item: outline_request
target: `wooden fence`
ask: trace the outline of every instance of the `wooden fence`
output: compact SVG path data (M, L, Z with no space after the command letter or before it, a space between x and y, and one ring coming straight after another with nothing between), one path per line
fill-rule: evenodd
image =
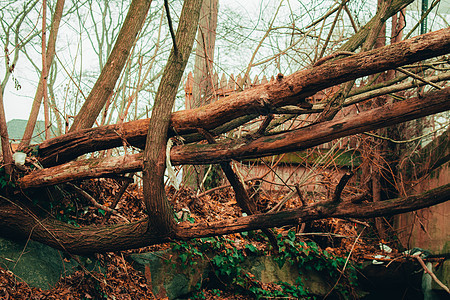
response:
M256 75L253 80L248 76L243 80L241 75L239 75L235 78L234 74L227 75L223 74L219 77L218 73L214 73L213 77L208 79L212 81L211 101L207 102L213 102L216 100L255 86L267 83L276 79L272 75L269 81L265 75L261 79ZM332 96L339 88L339 86L334 86L320 91L307 100L311 103L317 103ZM185 89L186 107L187 109L191 108L190 104L192 103L194 82L194 76L192 72L190 72L185 82Z
M226 97L234 93L262 84L269 82L265 75L261 80L256 75L253 81L247 75L244 81L241 75L239 75L235 78L233 74L229 75L222 74L219 81L219 76L216 72L212 77L208 79L212 81L211 87L212 85L211 97L207 103L215 101L220 98ZM190 72L185 83L186 107L187 109L192 108L191 104L193 100L194 77L192 72ZM271 81L275 79L272 75Z

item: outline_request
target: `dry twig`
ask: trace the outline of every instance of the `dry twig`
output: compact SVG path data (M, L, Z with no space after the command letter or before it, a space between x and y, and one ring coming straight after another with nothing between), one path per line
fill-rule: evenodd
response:
M425 264L422 258L420 257L421 253L422 252L418 253L411 256L416 259L420 264L424 270L424 272L429 274L436 283L441 287L449 294L450 294L450 292L449 288L442 283L436 276Z

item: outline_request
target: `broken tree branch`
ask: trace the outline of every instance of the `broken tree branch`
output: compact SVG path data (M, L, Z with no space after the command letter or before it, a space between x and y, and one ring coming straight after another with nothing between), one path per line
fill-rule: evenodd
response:
M320 123L299 129L261 137L250 141L244 138L233 140L228 140L215 144L192 144L175 146L171 150L171 160L173 165L190 164L205 164L218 163L232 159L239 160L267 156L282 153L304 150L339 138L385 127L440 112L450 110L450 87L426 94L423 98L416 97L400 102L388 104L381 107L339 119ZM115 157L96 159L89 159L71 162L62 165L35 171L21 178L18 182L21 188L28 188L56 184L77 179L110 176L110 174L118 174L142 170L142 155L139 153L122 157Z
M123 182L119 190L115 196L111 206L111 209L115 209L119 202L121 198L130 184L133 183L133 178L134 174L130 174L130 176L128 177L123 177L121 178Z
M400 67L399 66L396 70L414 78L424 83L432 86L437 89L441 89L443 88L438 85L433 83L434 82L429 81L424 78L423 77L411 72Z
M426 265L423 260L420 256L421 253L411 256L416 259L420 264L424 270L425 273L429 274L434 281L444 290L449 294L450 294L450 292L449 288L442 283L436 276Z
M299 217L304 222L332 217L345 218L371 218L380 216L397 214L415 210L445 202L450 199L450 183L422 194L359 205L345 202L329 206L329 201L321 202L291 210L272 213L259 214L216 222L191 224L186 222L178 224L172 235L160 235L148 227L147 218L134 223L101 226L93 225L82 227L76 227L51 218L40 220L33 218L28 210L3 199L0 203L0 223L4 232L12 231L59 249L64 249L70 253L83 254L121 250L143 247L148 245L164 243L176 239L188 240L194 238L213 236L267 228L298 224Z
M352 171L345 173L341 178L338 184L335 189L334 195L332 201L336 202L340 202L341 200L341 195L344 188L350 179L354 174Z
M234 119L251 115L253 118L262 113L266 114L270 110L289 105L296 105L308 97L321 90L346 81L377 73L447 53L450 51L450 27L391 45L336 60L310 69L297 72L278 81L270 82L232 95L200 108L176 112L171 115L171 130L169 136L186 134L196 132L196 128L203 128L210 131L229 122ZM66 162L86 153L121 146L123 138L134 146L143 147L148 129L148 119L129 122L120 125L112 125L70 133L47 141L39 145L38 149L41 162L45 167ZM116 132L121 132L120 136Z
M108 207L99 203L90 195L87 192L80 188L74 185L69 183L69 186L73 189L83 197L92 203L93 206L99 209L103 210L108 213L116 215L127 222L129 222L129 220L125 218L125 217L121 215L113 208Z
M227 162L221 162L220 165L235 193L236 202L243 211L249 215L252 215L258 212L256 203L253 199L249 197L247 190L241 180L238 176L234 171L229 161ZM270 229L264 228L262 230L269 240L273 248L278 252L278 246L276 238L274 234ZM215 144L216 142L214 138L210 133L200 127L198 130L205 138L210 144Z

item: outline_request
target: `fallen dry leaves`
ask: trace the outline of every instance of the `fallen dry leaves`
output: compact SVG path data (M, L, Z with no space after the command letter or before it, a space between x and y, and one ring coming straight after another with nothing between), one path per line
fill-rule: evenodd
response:
M81 270L60 280L52 290L43 290L31 287L18 279L9 271L0 268L0 299L155 299L147 283L144 275L134 269L123 257L129 254L135 252L157 251L168 248L169 244L163 244L143 248L115 253L109 253L96 256L104 267L104 273L90 272ZM242 212L236 203L233 191L229 188L221 189L198 198L192 190L185 188L178 190L168 186L167 191L168 198L176 212L189 211L191 217L196 221L217 221L242 216ZM123 218L132 221L144 217L141 187L132 183L121 198L116 208L120 217L103 213L91 204L74 193L63 199L60 207L55 207L56 212L71 207L76 207L76 211L71 214L71 219L81 226L88 224L111 224L123 222ZM300 223L296 228L303 239L312 239L322 248L336 255L346 255L358 236L358 228L354 222L340 219L328 219L311 222L302 227ZM109 179L91 179L83 182L80 187L90 194L100 205L111 206L115 195L119 191L121 184L119 180ZM367 230L368 237L360 239L353 249L352 259L362 259L365 255L379 252L378 244L379 240L374 233ZM258 206L261 211L267 211L271 208L280 200L280 196L272 196L265 194L259 194L257 200ZM222 292L219 296L211 291L203 290L207 299L251 299L246 296L238 295ZM234 247L243 247L248 241L240 234L234 234L226 237L234 242ZM290 208L301 206L300 200L295 197L286 202L285 207ZM259 250L267 250L268 244L251 240L251 243ZM292 226L276 229L277 233L286 234ZM311 233L321 233L324 235L315 235ZM277 286L266 286L271 289Z

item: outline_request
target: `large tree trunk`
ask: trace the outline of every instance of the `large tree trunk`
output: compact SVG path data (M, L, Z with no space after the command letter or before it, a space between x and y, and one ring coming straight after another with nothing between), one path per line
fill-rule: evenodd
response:
M0 84L0 137L2 152L3 163L6 173L9 177L12 173L13 168L12 165L13 161L11 147L10 148L9 137L6 122L6 116L4 108L3 95L3 90Z
M419 195L412 196L373 203L355 204L348 202L325 201L291 210L272 213L260 214L217 222L192 224L188 223L180 223L170 234L160 235L157 230L148 226L147 218L133 223L115 225L76 227L51 218L40 220L28 210L4 200L0 201L0 221L3 233L14 232L15 235L20 234L24 237L39 241L55 248L64 250L76 254L84 254L115 251L143 247L149 245L162 243L174 240L184 240L201 237L213 236L273 227L298 224L299 217L303 221L308 221L332 217L351 218L371 218L379 216L397 214L415 210L445 202L450 199L450 184Z
M32 138L36 123L39 113L40 108L45 91L44 89L46 88L44 82L45 78L41 75L32 106L30 114L24 133L23 137L19 145L18 149L22 149L26 147L30 144ZM55 11L53 16L46 53L41 55L45 55L45 66L43 66L47 71L47 75L52 63L54 58L56 42L63 11L65 0L58 0L55 7ZM46 128L47 133L48 128Z
M76 117L69 131L74 132L81 129L92 127L100 112L104 106L107 100L112 94L117 81L130 53L131 49L135 42L136 38L144 23L152 0L133 0L128 11L126 18L118 35L116 42L100 75L90 93Z
M204 0L200 11L198 33L197 33L195 57L192 92L192 97L185 98L185 109L197 108L216 100L212 97L216 97L214 90L218 87L214 87L214 73L213 69L214 53L216 35L218 8L218 0ZM194 189L201 189L201 185L202 180L205 175L206 168L195 168L191 166L186 166L182 172L183 177L182 180L183 184Z
M199 28L197 36L197 44L195 56L194 73L194 83L192 93L192 103L186 103L186 108L201 107L211 101L210 96L211 98L214 87L213 85L214 77L213 71L214 51L216 35L218 7L218 0L204 0L200 11Z
M447 28L391 45L325 63L307 70L300 71L275 81L242 92L217 101L201 108L176 112L171 115L171 127L180 135L197 132L197 128L212 130L240 117L255 116L269 113L279 107L302 103L304 99L323 89L351 80L444 54L449 53L450 49L450 29ZM138 120L120 125L111 125L69 134L46 141L39 145L39 154L41 163L45 166L49 166L66 162L86 153L121 146L124 139L133 146L143 147L148 129L148 120ZM174 135L175 131L169 131L169 135Z
M385 127L450 109L450 87L430 93L421 98L417 97L384 106L344 118L321 123L291 131L255 138L257 139L245 138L219 142L215 144L191 144L176 146L172 148L170 157L173 164L179 165L184 164L207 164L223 162L232 159L241 160L307 149L339 138ZM142 154L135 154L122 157L117 157L76 161L53 167L36 171L21 178L18 184L23 188L35 187L60 183L71 180L92 177L101 177L113 173L125 173L142 169Z
M172 49L166 66L155 98L155 102L149 124L145 150L143 154L143 183L144 201L149 217L149 228L157 232L162 235L167 235L174 230L175 224L172 209L169 204L165 193L164 178L164 174L166 167L166 152L167 136L170 120L171 113L181 79L192 49L198 24L199 12L203 0L185 0L182 10L175 40L176 44Z

